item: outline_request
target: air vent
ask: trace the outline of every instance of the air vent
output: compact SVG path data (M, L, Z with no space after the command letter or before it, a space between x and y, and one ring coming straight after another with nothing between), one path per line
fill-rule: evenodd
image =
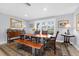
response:
M31 6L31 4L29 3L25 3L26 5Z

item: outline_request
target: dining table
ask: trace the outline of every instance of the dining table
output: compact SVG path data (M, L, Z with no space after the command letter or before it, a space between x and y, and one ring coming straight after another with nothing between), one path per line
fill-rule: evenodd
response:
M55 35L45 34L20 34L24 36L24 38L25 40L27 35L28 36L31 38L35 37L33 38L40 38L40 42L43 43L44 43L45 38L46 39L49 39L51 37L55 38ZM37 40L39 39L35 39Z
M71 37L75 37L75 35L71 34L67 35L69 34L62 34L60 35L64 37L64 43L69 43L70 45L70 39Z

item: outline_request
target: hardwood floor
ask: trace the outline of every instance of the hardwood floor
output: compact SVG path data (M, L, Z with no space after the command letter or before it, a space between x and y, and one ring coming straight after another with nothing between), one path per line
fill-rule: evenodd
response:
M44 52L43 56L79 56L79 51L77 49L76 51L76 47L75 49L72 45L68 45L68 46L62 43L57 43L56 46L57 47L56 51L56 55L54 55L54 51L51 49L45 49L45 54ZM12 44L8 44L0 45L0 56L32 56L30 52L20 49L17 49L14 43L10 43Z

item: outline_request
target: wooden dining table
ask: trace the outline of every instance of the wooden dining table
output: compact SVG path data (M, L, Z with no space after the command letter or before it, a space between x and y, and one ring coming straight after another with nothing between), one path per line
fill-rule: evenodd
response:
M47 38L53 37L54 39L55 35L43 34L20 34L24 36L24 40L26 36L29 36L30 38L35 37L36 38L40 38L40 42L43 43L44 43L44 39L49 39Z

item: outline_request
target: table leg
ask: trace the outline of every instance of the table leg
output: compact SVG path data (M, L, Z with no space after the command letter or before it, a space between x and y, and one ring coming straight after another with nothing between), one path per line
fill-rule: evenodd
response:
M35 56L35 48L32 48L32 55Z
M36 38L36 43L39 43L39 38Z
M68 37L66 35L65 38L66 36L65 40L66 38L66 43L68 43Z
M68 43L70 43L70 37L68 37Z
M67 41L67 39L65 35L64 37L64 43L68 42Z
M66 45L68 42L68 38L66 36Z
M29 39L32 40L32 37L30 35Z
M64 44L65 42L65 35L64 37Z
M24 36L24 40L26 38L25 34Z
M40 41L42 44L44 43L43 38L41 38Z

